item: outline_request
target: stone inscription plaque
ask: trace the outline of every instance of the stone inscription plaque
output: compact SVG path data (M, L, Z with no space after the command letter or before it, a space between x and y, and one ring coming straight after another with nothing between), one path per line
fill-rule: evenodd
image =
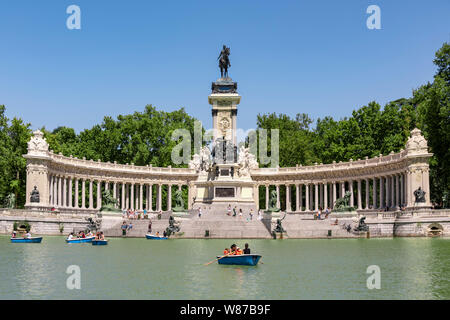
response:
M218 197L234 197L235 195L235 189L233 188L228 188L222 187L220 188L215 188L215 196Z

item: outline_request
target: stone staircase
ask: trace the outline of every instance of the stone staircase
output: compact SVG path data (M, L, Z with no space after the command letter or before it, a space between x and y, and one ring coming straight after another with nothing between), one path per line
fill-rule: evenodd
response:
M180 232L173 236L175 238L271 238L270 233L262 221L256 219L255 215L251 221L247 214L240 218L239 216L234 217L221 213L220 214L210 211L205 211L200 218L195 213L187 217L179 218L175 217L176 222L178 222L180 227ZM102 225L106 237L121 237L122 233L121 226L124 220L115 218L114 222L107 218ZM128 220L127 218L126 222L133 225L132 229L127 232L127 237L144 237L148 230L149 220ZM158 220L156 214L151 218L152 222L152 234L158 231L161 235L169 224L168 215Z
M180 227L180 232L173 236L173 238L234 238L238 239L245 238L272 238L270 230L275 227L275 223L270 220L258 220L256 214L251 221L247 213L240 217L227 216L223 211L204 210L200 218L194 211L185 217L175 217L176 222L178 222ZM340 238L359 237L359 236L348 232L342 226L344 223L349 224L353 221L351 217L343 218L339 218L338 225L331 225L335 221L335 217L331 216L327 219L319 220L314 220L312 215L296 214L288 214L281 224L286 231L283 238L329 238L329 230L331 230L331 238ZM121 226L124 220L118 216L103 220L102 227L107 237L121 237L122 233ZM133 225L132 229L127 232L127 237L143 237L147 234L149 221L148 219L140 220L128 220L127 218L126 222ZM154 235L157 231L162 235L164 231L169 225L169 214L164 213L159 221L156 214L151 216L152 224L152 232ZM281 213L281 218L285 215Z
M346 238L353 237L358 238L359 236L347 231L343 228L343 224L349 224L353 222L352 218L339 218L338 225L333 225L336 219L331 216L329 218L321 220L314 220L312 216L308 217L296 215L287 215L283 223L283 227L287 232L286 238L292 237L293 238ZM327 235L331 229L331 237Z

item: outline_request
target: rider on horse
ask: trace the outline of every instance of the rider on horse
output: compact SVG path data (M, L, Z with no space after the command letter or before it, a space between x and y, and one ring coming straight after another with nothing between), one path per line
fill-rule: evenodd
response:
M221 71L221 77L228 77L228 67L231 67L230 60L229 62L230 49L224 45L223 44L223 48L218 58L219 62L219 66Z

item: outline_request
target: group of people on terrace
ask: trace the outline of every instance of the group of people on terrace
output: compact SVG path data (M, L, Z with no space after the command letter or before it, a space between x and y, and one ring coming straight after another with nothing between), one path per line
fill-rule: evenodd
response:
M243 219L243 218L244 212L243 214L242 208L237 209L237 206L234 206L234 208L231 207L231 204L229 204L227 208L227 213L225 213L229 216L238 217L239 219ZM250 209L246 218L247 221L249 221L253 220L254 213L253 209ZM261 208L258 212L257 217L258 220L262 220L263 216L263 212Z

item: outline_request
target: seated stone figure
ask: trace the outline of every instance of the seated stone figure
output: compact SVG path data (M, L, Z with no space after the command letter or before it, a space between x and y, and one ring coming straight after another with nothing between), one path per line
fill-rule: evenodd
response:
M184 205L184 201L182 195L182 191L180 190L176 190L175 193L175 207L173 208L172 209L173 212L180 212L185 211Z
M39 191L38 191L36 186L34 186L34 188L31 193L30 200L31 203L38 203L40 202L40 198Z
M272 190L270 194L269 206L268 211L271 212L278 212L282 209L278 208L277 207L277 194L276 190Z
M418 189L414 191L415 201L417 203L421 203L426 202L425 197L425 191L422 190L420 186Z

